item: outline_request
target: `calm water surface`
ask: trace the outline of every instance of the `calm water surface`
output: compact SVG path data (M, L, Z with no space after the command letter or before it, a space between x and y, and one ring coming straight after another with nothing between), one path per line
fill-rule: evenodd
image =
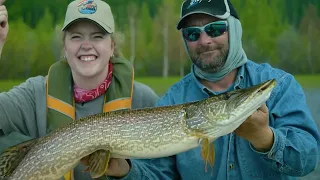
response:
M313 117L317 124L319 130L320 128L320 89L305 89L306 99L307 97L307 103L311 111ZM320 162L318 162L318 166L314 172L305 177L301 178L301 180L320 180Z

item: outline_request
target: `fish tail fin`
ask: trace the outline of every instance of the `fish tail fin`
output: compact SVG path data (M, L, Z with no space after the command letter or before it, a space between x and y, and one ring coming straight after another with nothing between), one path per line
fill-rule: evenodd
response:
M207 173L207 169L208 163L209 163L211 167L211 172L213 172L213 168L215 157L214 144L210 142L208 138L202 138L200 144L201 142L201 154L202 158L205 163L205 170Z
M0 155L0 180L3 180L8 179L13 172L20 163L36 141L36 139L32 139L18 144L10 147L4 150Z

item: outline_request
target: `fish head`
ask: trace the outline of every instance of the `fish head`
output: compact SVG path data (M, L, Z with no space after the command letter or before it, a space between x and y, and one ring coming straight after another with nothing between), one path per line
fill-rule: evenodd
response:
M220 95L220 98L223 99L226 107L227 112L230 114L230 117L234 117L239 118L243 116L249 116L261 106L268 100L270 96L272 91L276 84L276 81L273 79L266 81L257 85L244 89L239 89L232 91L230 91Z
M233 131L238 127L254 112L268 100L274 87L275 87L276 83L277 82L273 79L261 83L244 89L238 89L217 95L198 102L191 105L187 108L187 125L189 129L195 130L203 133L215 139L220 136L224 135Z

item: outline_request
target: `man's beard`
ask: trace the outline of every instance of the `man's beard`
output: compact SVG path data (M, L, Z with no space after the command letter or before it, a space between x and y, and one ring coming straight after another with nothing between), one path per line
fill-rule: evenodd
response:
M228 46L223 45L219 45L219 46L215 48L208 46L202 46L198 48L197 48L195 52L190 52L190 57L193 63L201 70L205 72L211 73L215 73L219 71L225 65L227 58L229 49ZM219 51L219 54L208 60L201 59L201 53L205 52L212 51L212 50ZM218 52L213 52L216 53Z

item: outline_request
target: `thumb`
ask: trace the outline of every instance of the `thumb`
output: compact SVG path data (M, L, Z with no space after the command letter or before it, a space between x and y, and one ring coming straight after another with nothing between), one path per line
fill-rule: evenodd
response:
M0 5L2 5L5 1L6 0L0 0Z
M266 105L267 104L263 104L258 110L262 111L264 113L268 113L268 109Z
M2 28L5 28L6 27L8 23L8 19L6 14L0 14L0 24Z

